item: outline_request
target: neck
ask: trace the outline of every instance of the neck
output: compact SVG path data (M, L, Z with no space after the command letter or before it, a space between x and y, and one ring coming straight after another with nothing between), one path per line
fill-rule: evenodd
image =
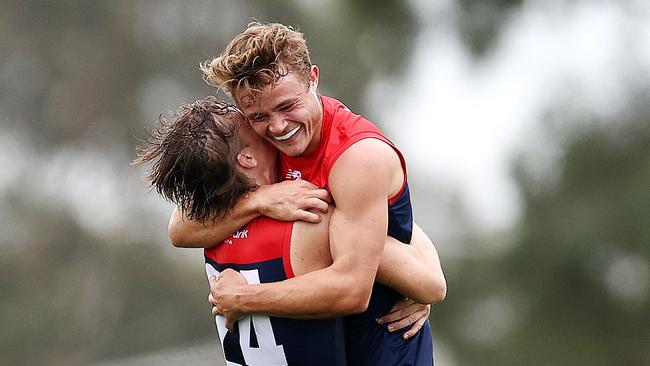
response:
M254 183L259 186L271 184L278 182L278 169L277 164L271 164L271 166L265 169L256 168L249 170L246 174L249 178L253 179Z
M319 104L319 123L318 127L314 133L314 135L303 155L309 155L316 150L317 147L319 146L322 135L323 124L324 114L324 108L322 99L320 93L317 93L316 96L318 100Z

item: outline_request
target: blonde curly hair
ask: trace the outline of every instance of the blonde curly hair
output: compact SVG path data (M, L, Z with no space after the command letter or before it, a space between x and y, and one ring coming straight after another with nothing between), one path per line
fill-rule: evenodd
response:
M210 85L223 89L232 96L236 103L241 104L245 98L252 98L267 86L275 83L282 77L292 72L304 79L308 83L311 64L309 53L304 36L301 32L293 28L277 23L262 24L255 22L249 24L246 30L234 37L220 56L200 64L204 80Z

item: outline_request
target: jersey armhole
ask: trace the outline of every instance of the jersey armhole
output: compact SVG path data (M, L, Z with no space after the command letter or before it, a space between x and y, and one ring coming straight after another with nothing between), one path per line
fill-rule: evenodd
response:
M390 205L398 201L404 192L407 186L407 176L406 163L404 158L400 151L395 147L393 145L389 145L392 147L399 157L401 166L402 167L403 177L403 181L402 186L398 192L388 200L388 204Z
M285 273L287 278L291 278L295 277L295 275L291 263L291 241L294 222L287 222L284 226L282 231L281 238L283 244L282 251L282 260Z
M397 201L403 193L407 185L407 168L405 159L402 154L392 142L385 137L375 132L364 132L353 136L338 148L332 157L325 162L325 167L327 172L331 172L333 166L340 156L351 146L355 143L368 138L374 138L384 142L392 148L399 157L403 173L403 182L399 191L387 200L389 205Z

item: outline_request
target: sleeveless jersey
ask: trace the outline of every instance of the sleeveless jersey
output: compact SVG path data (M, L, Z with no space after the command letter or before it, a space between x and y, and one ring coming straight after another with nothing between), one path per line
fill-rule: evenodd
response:
M235 331L231 332L226 329L224 316L215 316L215 322L227 365L346 365L342 319L302 320L274 317L261 314L252 314L244 317L237 322ZM283 222L260 216L232 235L222 243L204 251L206 266L206 271L208 278L228 268L236 270L244 276L248 283L261 283L281 281L294 276L290 259L290 245L293 222Z
M388 235L404 243L410 243L413 223L412 209L406 175L406 163L401 153L394 145L374 124L362 117L353 113L339 101L322 95L323 115L323 123L321 129L321 140L317 150L308 155L293 157L280 153L281 161L281 173L285 179L305 179L322 188L328 188L328 177L336 161L346 149L362 139L373 138L383 141L393 148L398 155L404 172L404 183L400 192L388 200ZM397 301L404 297L400 294L384 285L375 282L368 308L365 312L345 317L345 332L347 360L350 365L433 365L433 346L430 325L428 320L419 332L408 340L404 340L402 336L409 328L389 333L386 325L378 325L375 319L388 313Z

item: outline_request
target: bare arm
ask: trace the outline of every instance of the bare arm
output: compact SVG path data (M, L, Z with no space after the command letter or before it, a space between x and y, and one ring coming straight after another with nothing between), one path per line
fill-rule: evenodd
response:
M395 152L387 144L373 139L368 139L353 145L339 158L330 175L329 185L333 197L337 204L330 221L330 245L333 263L329 267L279 282L249 285L224 279L211 281L211 299L217 310L231 320L243 313L265 313L278 316L304 318L319 318L361 312L366 309L383 249L388 222L387 211L387 201L390 183L394 180L395 168L399 170L401 180L401 168Z
M437 252L433 244L426 234L414 223L411 245L406 245L391 237L387 238L383 256L377 274L377 281L394 289L403 295L421 304L429 304L443 301L446 295L446 283Z
M173 211L168 228L168 234L172 245L177 247L196 248L209 248L220 243L237 230L260 215L259 210L255 205L253 196L255 192L252 192L238 201L237 205L233 208L217 222L209 222L205 224L187 219L177 207Z
M308 210L327 211L327 203L330 199L328 192L308 182L301 180L297 181L286 181L270 185L261 186L255 191L249 193L243 197L217 222L203 224L189 220L176 208L171 216L168 229L168 233L171 243L178 247L198 247L208 248L220 243L234 232L258 216L262 215L284 221L295 221L299 220L316 223L320 221L319 215Z

